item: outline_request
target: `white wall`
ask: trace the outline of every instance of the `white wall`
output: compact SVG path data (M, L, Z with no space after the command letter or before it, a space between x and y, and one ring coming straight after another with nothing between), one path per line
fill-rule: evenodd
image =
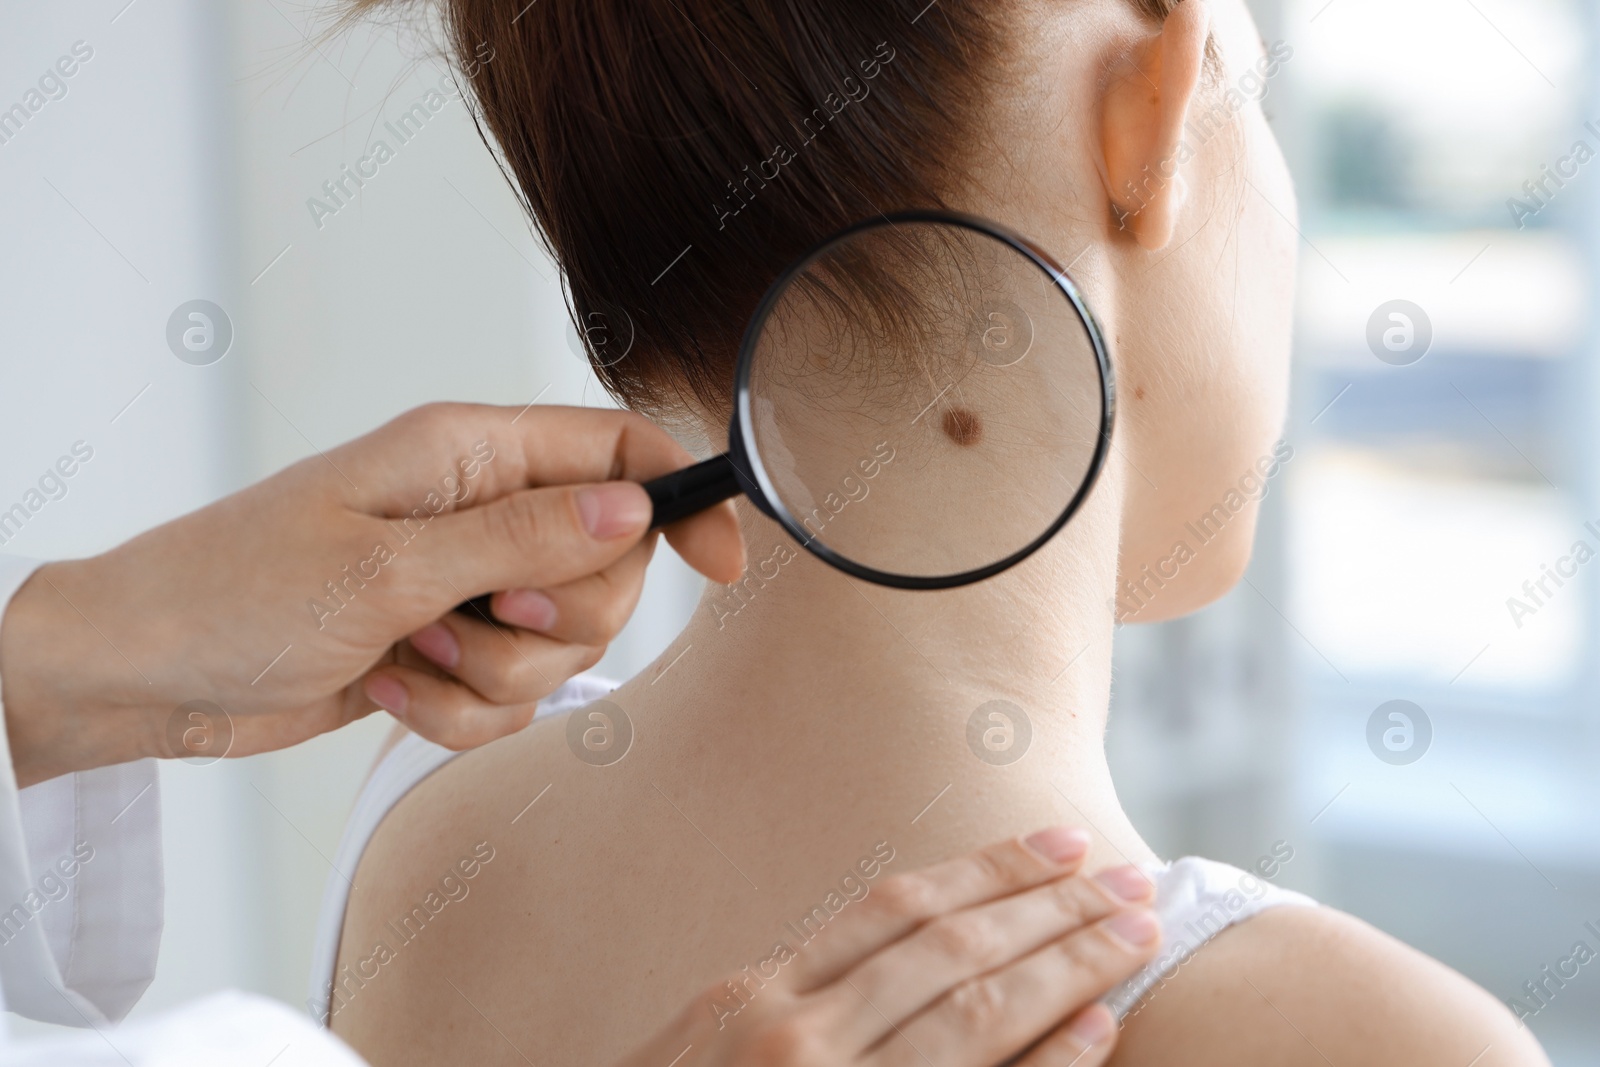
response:
M233 90L242 226L238 269L246 284L243 362L255 387L245 399L251 470L259 474L365 431L412 406L439 399L522 404L541 394L545 403L606 403L586 365L568 345L566 319L554 267L539 251L513 195L480 141L460 100L448 102L404 145L386 127L439 84L443 66L416 35L361 29L313 52L301 36L303 13L265 3L237 4L232 37L236 69L247 75ZM263 760L253 783L281 809L276 813L256 798L275 896L265 913L278 932L267 961L263 989L301 997L309 960L306 937L356 779L379 732L377 720L303 749ZM644 614L603 667L626 675L669 642L694 595L694 584L667 551ZM353 169L382 140L395 154L345 207L315 220L307 204L348 165ZM257 282L248 282L287 247L288 251Z
M95 54L0 152L0 476L0 501L18 498L78 438L95 447L94 461L3 550L48 558L90 554L430 400L605 403L591 374L569 346L559 286L459 101L449 102L404 146L383 127L438 82L443 66L392 33L363 31L320 45L306 6L270 0L97 0L91 4L0 5L0 107L7 107L79 39ZM204 766L162 766L169 908L160 971L140 1015L227 983L304 1002L312 924L342 822L388 721L381 715L293 752ZM667 551L653 570L642 611L602 665L614 674L631 673L664 647L689 609L698 583ZM179 304L200 297L221 305L235 326L232 350L210 367L180 363L165 344L166 319ZM382 138L395 152L353 202L317 223L305 202Z

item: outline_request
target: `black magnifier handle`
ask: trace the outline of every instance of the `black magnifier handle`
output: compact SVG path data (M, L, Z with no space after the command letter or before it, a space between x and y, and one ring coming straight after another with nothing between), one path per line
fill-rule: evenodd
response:
M744 489L730 455L725 453L644 483L643 487L652 501L653 511L650 530L655 531L741 494ZM495 623L490 611L491 594L482 594L458 606L457 611Z
M642 484L653 504L651 531L660 529L741 494L745 491L730 455L725 453Z

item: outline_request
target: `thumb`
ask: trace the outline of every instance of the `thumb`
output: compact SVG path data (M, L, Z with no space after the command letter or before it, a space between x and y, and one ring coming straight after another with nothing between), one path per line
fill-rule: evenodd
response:
M489 592L520 588L549 588L601 571L626 553L645 536L653 510L647 493L630 480L601 483L545 487L513 492L493 501L439 516L429 528L426 548L418 554L418 563L427 575L436 577L442 594L450 603Z

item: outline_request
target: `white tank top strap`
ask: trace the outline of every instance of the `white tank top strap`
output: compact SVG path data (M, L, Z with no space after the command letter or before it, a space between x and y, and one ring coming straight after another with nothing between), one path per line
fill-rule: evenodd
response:
M1317 902L1303 894L1274 885L1259 875L1216 861L1192 856L1146 870L1158 888L1154 907L1163 928L1162 948L1155 959L1103 999L1120 1022L1144 999L1165 982L1205 944L1225 930L1266 910L1281 906L1315 906Z
M1104 1001L1121 1021L1153 990L1170 978L1199 948L1222 931L1268 909L1284 905L1315 906L1311 898L1276 886L1253 873L1199 857L1188 857L1147 870L1157 887L1155 907L1163 927L1163 946L1155 961L1108 994ZM360 795L343 834L325 889L313 951L308 1011L326 1026L344 917L355 873L367 845L386 815L412 788L459 754L408 733L378 762ZM604 697L618 684L596 676L580 675L563 685L540 703L535 717L560 714Z
M408 732L376 765L361 792L346 825L325 886L314 943L308 1011L324 1025L328 1022L329 994L333 982L344 917L348 905L354 876L365 849L388 812L414 787L459 754ZM538 704L535 717L562 713L600 699L615 688L617 683L597 676L579 675L561 686Z

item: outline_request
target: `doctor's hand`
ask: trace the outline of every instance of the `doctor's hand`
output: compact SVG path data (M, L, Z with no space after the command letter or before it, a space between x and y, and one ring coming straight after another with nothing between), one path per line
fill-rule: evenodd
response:
M595 662L632 612L654 547L649 499L636 483L687 465L692 459L662 430L634 413L596 409L438 404L419 408L344 446L306 459L255 485L92 558L46 564L21 587L0 622L0 697L19 785L146 756L242 756L292 745L383 708L425 738L454 749L476 746L525 727L538 699ZM743 546L732 505L726 503L667 529L666 538L687 562L715 581L734 582L744 567ZM452 611L454 605L490 591L499 625Z
M1151 881L1132 866L1102 871L1092 878L1078 875L1090 838L1084 831L1057 827L884 881L822 929L813 941L720 980L690 1001L666 1028L614 1067L925 1067L1097 1067L1107 1061L1117 1041L1117 1022L1099 999L1154 957L1160 942L1159 920L1146 906L1154 895Z

